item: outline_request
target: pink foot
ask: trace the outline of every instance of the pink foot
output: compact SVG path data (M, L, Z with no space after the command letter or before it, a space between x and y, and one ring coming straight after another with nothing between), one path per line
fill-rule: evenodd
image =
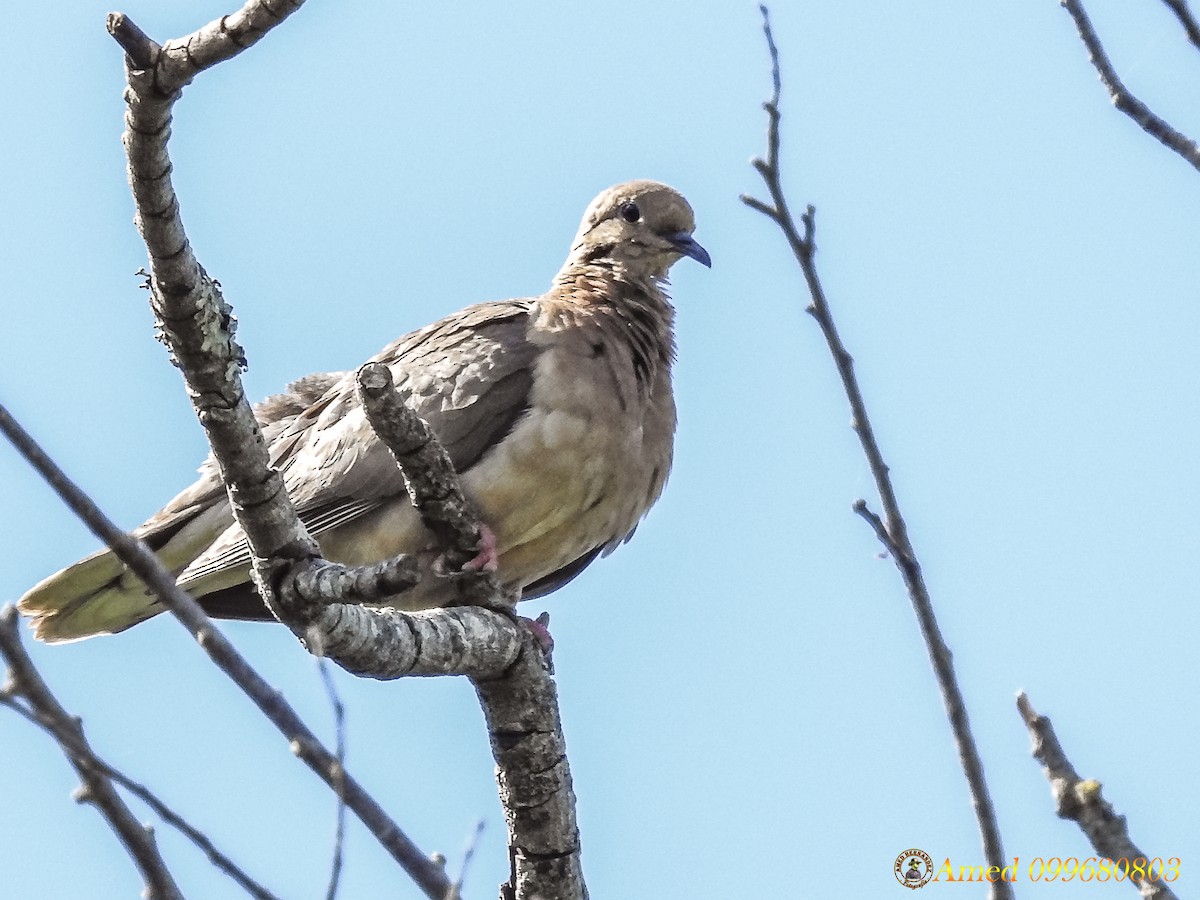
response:
M554 674L553 656L554 640L548 628L550 618L548 612L543 612L535 619L517 615L516 619L531 633L542 655L545 668L549 673Z
M552 653L555 642L548 628L550 618L548 612L543 612L535 620L522 616L517 617L522 624L530 631L542 651L547 657Z
M496 571L498 567L498 556L495 535L489 527L481 523L480 528L480 552L463 566L464 570L492 572Z

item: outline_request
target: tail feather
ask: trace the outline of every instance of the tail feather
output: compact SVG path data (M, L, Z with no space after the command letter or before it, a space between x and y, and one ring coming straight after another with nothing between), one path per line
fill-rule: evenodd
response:
M102 550L39 582L18 601L20 611L31 618L36 638L49 642L63 642L122 631L163 611L163 606L111 551ZM234 522L216 466L211 457L200 468L200 478L132 533L154 550L165 567L177 576ZM291 421L342 380L347 372L310 375L290 385L287 392L267 399L255 408L269 446ZM267 619L269 614L249 582L248 566L227 570L187 586L192 596L217 591L221 594L210 605L216 614L238 618Z
M64 606L62 597L76 598L93 594L121 575L126 569L111 551L106 549L98 551L74 564L44 579L24 594L18 604L21 612L29 615L54 611Z
M41 581L18 600L18 610L31 618L36 637L47 642L65 642L102 634L112 634L122 631L163 611L163 605L146 587L110 550L102 550ZM188 509L176 517L157 522L154 529L141 528L134 533L143 538L167 569L177 575L219 534L233 521L227 504L215 504L206 508Z
M31 617L35 637L50 643L72 641L95 635L117 633L158 613L162 607L141 581L129 572L111 551L103 550L41 581L18 601L18 610Z

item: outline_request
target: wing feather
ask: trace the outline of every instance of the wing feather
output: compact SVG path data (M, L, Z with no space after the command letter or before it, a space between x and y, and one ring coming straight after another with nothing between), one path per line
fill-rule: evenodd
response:
M503 440L529 408L534 363L540 350L528 339L530 300L516 300L477 305L395 341L373 359L388 364L402 398L433 428L460 473L466 471ZM288 415L271 434L269 452L306 527L315 536L351 522L406 493L402 477L387 448L376 438L357 399L354 372L338 373L316 400L299 411L287 406ZM208 575L250 564L250 552L236 525L219 538L181 575L181 583L195 582Z

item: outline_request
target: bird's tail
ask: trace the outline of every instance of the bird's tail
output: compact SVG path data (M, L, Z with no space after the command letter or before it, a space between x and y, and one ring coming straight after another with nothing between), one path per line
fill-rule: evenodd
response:
M36 638L50 643L67 642L98 635L118 633L164 611L165 605L108 549L98 552L46 578L27 592L18 602L18 610L31 618ZM154 551L166 569L177 575L219 534L233 522L226 503L198 504L165 514L161 513L132 533Z
M19 611L31 618L36 638L50 643L67 642L97 635L118 633L163 611L163 606L138 577L132 574L110 550L102 550L46 578L27 592L18 602Z

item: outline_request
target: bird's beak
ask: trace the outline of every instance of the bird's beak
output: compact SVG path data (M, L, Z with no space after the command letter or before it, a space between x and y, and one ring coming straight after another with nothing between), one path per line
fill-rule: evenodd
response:
M710 254L687 232L678 232L663 236L673 244L676 250L683 255L692 258L710 269L712 264Z

